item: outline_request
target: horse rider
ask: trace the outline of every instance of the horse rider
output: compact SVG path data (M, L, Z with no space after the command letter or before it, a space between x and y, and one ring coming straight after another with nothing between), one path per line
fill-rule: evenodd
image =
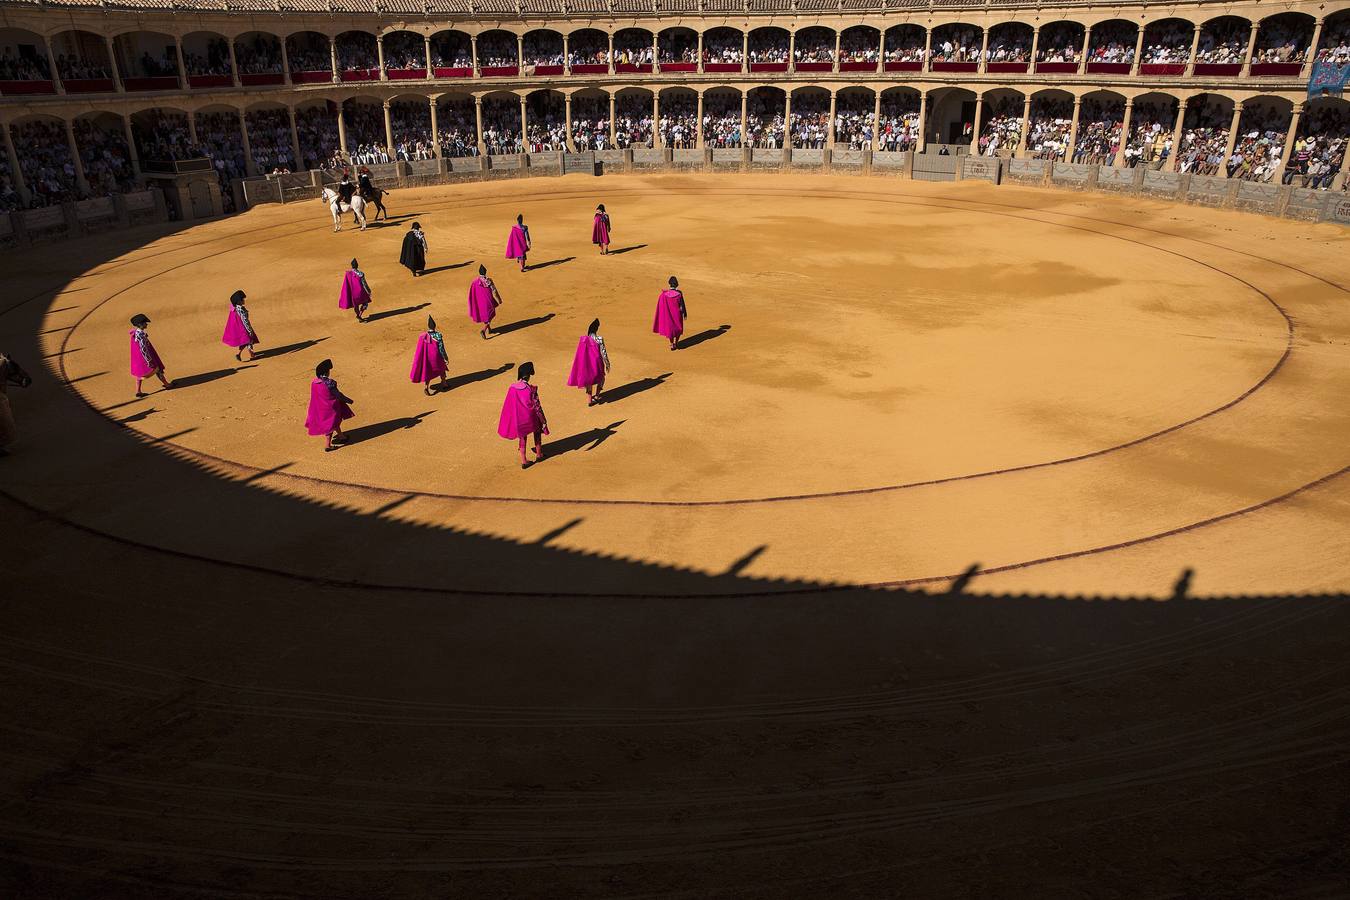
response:
M375 194L375 189L373 185L371 173L368 167L361 165L358 170L358 191L362 198L368 202L373 201Z
M352 182L348 173L344 172L341 181L337 187L337 191L340 202L349 206L351 205L353 197L356 191L356 185Z

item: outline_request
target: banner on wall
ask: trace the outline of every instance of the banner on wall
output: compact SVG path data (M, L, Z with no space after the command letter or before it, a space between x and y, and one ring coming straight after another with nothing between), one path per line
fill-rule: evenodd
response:
M1340 96L1344 91L1347 81L1350 81L1350 63L1340 64L1329 61L1319 61L1314 63L1308 87L1309 98L1314 98L1325 95Z

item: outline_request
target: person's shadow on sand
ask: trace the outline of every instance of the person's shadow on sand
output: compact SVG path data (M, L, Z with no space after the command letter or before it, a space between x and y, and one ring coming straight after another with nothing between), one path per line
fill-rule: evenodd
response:
M607 426L596 428L554 441L549 442L544 445L544 463L554 457L563 455L576 450L583 449L587 451L594 450L615 434L617 430L627 420L621 420Z
M724 324L716 328L709 329L689 337L686 337L677 342L677 348L681 350L688 349L721 336L730 330L732 326L728 324Z
M613 403L618 402L666 383L666 379L671 378L673 373L665 373L661 375L637 380L602 391L601 398L603 403Z
M428 416L434 413L429 411L410 417L402 417L343 431L348 443L353 445L378 438L399 430L407 430L419 425Z
M508 371L515 365L511 361L496 368L490 369L484 369L447 378L444 385L432 384L432 390L439 392L448 392L467 385L491 379Z

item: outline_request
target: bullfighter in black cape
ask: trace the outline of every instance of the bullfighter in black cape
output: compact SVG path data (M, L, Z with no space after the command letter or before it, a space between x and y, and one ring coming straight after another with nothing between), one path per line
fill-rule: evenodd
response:
M399 262L410 270L415 277L424 273L426 264L427 241L424 233L421 229L420 223L414 222L409 232L404 237Z

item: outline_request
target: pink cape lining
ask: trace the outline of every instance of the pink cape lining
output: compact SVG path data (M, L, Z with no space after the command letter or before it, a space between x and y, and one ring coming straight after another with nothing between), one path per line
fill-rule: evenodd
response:
M311 396L305 425L309 434L313 436L327 435L333 431L341 421L352 418L354 415L347 403L339 398L332 397L326 384L316 377L311 384Z
M222 339L223 343L230 347L239 348L259 342L256 334L245 327L235 307L231 306Z
M680 301L682 294L677 290L669 289L662 292L658 299L652 332L660 334L668 339L677 339L682 335L684 328L684 320L680 310Z
M607 221L607 216L604 214L597 213L594 218L592 238L592 243L597 244L606 245L610 243L610 230Z
M468 294L468 309L470 318L476 323L490 323L495 317L496 305L494 301L491 289L478 277L471 282Z
M445 375L447 370L445 363L441 357L438 345L428 334L424 333L419 336L415 350L410 376L410 380L415 383L425 383L433 378Z
M130 372L133 377L140 378L151 376L164 368L163 363L153 345L147 337L146 346L152 362L148 366L137 343L134 329L129 332L130 348Z
M355 306L370 304L370 294L362 288L362 278L353 270L349 269L344 275L339 301L339 307L343 309L350 309Z
M528 248L526 244L524 228L519 225L513 225L507 243L505 257L509 259L517 259L526 256Z
M537 397L537 388L522 381L517 381L508 388L499 420L498 432L501 437L509 439L516 439L529 436L537 432L548 435L548 429L536 409Z
M598 384L603 381L604 375L603 358L598 344L588 334L580 339L567 382L569 386L584 388Z

